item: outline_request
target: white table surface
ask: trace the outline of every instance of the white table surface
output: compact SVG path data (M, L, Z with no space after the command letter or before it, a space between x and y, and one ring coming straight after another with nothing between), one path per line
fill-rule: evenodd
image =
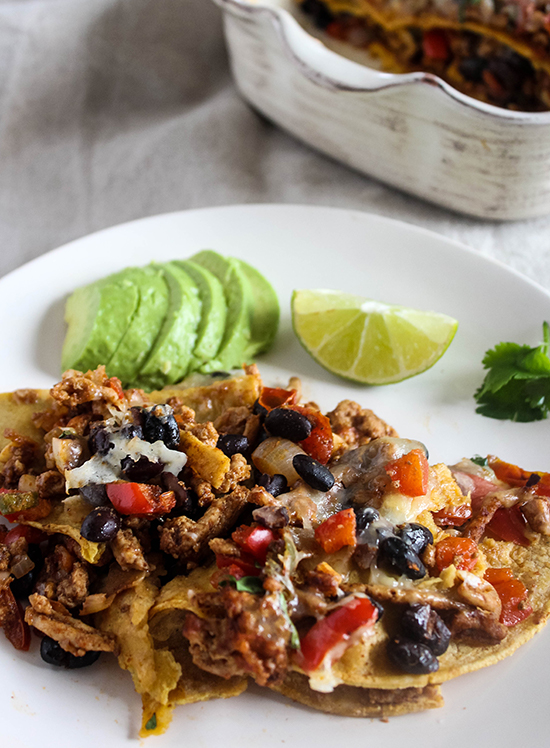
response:
M240 99L230 77L219 10L207 0L0 0L0 276L29 260L72 239L115 224L153 214L205 206L258 202L315 204L360 209L418 224L459 240L510 265L550 289L550 217L524 222L503 224L470 219L430 205L360 175L312 151L261 118Z

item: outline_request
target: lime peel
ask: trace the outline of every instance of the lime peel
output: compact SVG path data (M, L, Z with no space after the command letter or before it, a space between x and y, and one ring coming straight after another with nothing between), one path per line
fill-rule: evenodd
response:
M456 320L444 314L407 308L333 290L294 290L292 298L292 319L295 332L301 344L319 364L333 373L356 382L379 385L398 382L427 370L437 362L447 349L455 335L458 325Z

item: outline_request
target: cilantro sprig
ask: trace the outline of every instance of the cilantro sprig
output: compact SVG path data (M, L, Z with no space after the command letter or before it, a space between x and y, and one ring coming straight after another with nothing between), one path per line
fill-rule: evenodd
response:
M546 320L543 324L543 343L535 347L509 342L502 342L486 352L482 361L483 365L488 371L483 382L474 395L478 405L476 412L489 417L502 420L507 419L520 422L526 422L546 419L550 406L550 359L548 355L550 343L550 329Z

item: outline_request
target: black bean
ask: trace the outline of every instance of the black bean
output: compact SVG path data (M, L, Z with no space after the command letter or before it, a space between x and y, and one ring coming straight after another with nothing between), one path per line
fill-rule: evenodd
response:
M335 480L329 469L307 454L296 454L293 459L293 467L301 478L313 489L325 492L329 490L333 487Z
M477 56L471 56L462 60L458 66L460 74L467 80L473 82L480 82L482 79L482 73L487 66L487 62L484 58Z
M176 499L176 505L181 506L185 505L189 499L187 490L173 473L165 472L161 476L161 481L166 490L173 491Z
M98 507L90 512L83 521L81 528L81 534L83 538L92 542L107 542L114 539L121 526L121 522L119 517L113 509L109 507Z
M302 8L305 13L313 18L314 22L318 28L325 29L334 19L333 15L325 4L319 0L304 0L301 5Z
M199 519L205 511L199 504L198 497L194 491L184 488L186 496L183 500L182 495L175 492L177 504L167 516L167 518L173 518L181 516L186 516L195 521ZM175 490L172 486L168 487L168 484L164 480L164 476L169 475L165 472L162 477L165 484L168 490Z
M162 440L169 449L176 449L179 445L180 439L179 428L172 411L169 406L163 406L159 405L148 411L143 411L143 438L147 441L151 443Z
M390 536L381 540L379 548L379 557L381 561L389 566L392 570L404 575L411 579L420 579L426 576L426 568L418 556L410 546L405 541L398 537L394 536Z
M356 530L358 534L374 521L378 520L380 516L379 512L373 507L366 506L364 507L354 507L354 511L356 518Z
M168 449L178 449L180 442L180 433L178 425L173 414L172 414L166 418L164 425L164 436L163 440Z
M164 433L164 425L161 419L156 416L152 411L144 411L143 418L143 434L145 440L151 443L158 441L163 441Z
M79 490L80 495L89 503L94 507L101 506L105 506L109 504L109 500L106 492L106 488L104 484L91 484L81 487Z
M387 647L387 653L389 658L396 667L405 672L413 674L426 674L434 672L438 670L439 666L438 660L430 649L426 645L409 640L403 637L398 636L389 640Z
M269 411L265 407L260 404L258 398L254 403L252 411L254 415L259 415L262 424Z
M59 667L63 667L69 669L75 669L90 666L98 659L101 653L98 651L91 651L80 657L78 657L62 649L59 643L46 635L41 642L40 652L42 659L47 663Z
M270 529L280 529L288 525L289 521L289 515L288 511L285 507L265 506L254 510L252 514L253 519L266 527Z
M428 646L434 655L438 656L442 654L447 650L451 636L451 632L439 615L427 604L416 604L411 606L406 610L401 619L401 627L405 636L415 641Z
M88 438L88 444L90 452L92 455L97 453L102 456L106 455L114 446L114 445L111 441L112 434L103 426L98 426L92 430Z
M287 491L288 485L286 477L281 474L276 474L272 476L263 473L258 480L258 485L262 486L270 494L275 497Z
M12 579L10 585L10 589L16 599L22 599L27 597L31 593L33 589L44 562L42 554L38 545L34 544L28 544L27 554L34 564L34 568L22 577Z
M434 540L433 535L429 529L422 525L417 523L408 523L398 527L399 534L403 541L407 543L412 548L415 553L420 554L423 552L428 545L433 544Z
M265 420L265 426L271 435L281 437L296 442L304 440L311 434L312 426L307 417L297 411L287 408L275 408L270 411Z
M217 448L221 450L226 456L231 457L236 454L245 454L249 449L250 445L247 437L237 434L224 434L219 437L217 444Z
M139 438L142 439L143 437L143 429L139 426L133 423L129 423L124 425L120 428L119 432L121 436L127 439Z
M134 460L128 455L121 460L121 469L123 474L128 480L141 483L151 481L162 473L164 469L163 463L149 460L145 455L140 456L137 460Z

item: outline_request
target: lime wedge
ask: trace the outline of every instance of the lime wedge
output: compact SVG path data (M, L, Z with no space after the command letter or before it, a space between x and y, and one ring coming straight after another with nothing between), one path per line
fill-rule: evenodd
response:
M366 384L379 385L398 382L425 371L438 361L450 344L458 327L457 321L447 315L391 305L338 291L324 290L295 290L292 297L292 316L295 333L303 346L318 363L333 373L354 381Z

